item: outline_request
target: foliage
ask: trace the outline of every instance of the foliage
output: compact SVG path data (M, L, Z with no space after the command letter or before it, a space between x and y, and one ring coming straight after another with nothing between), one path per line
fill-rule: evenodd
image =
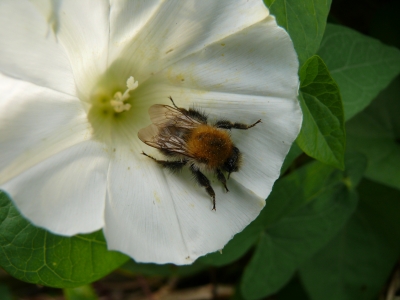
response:
M297 139L297 143L306 154L324 163L344 169L345 134L344 121L344 114L342 102L338 85L334 81L322 59L318 56L314 56L307 60L300 70L300 78L301 82L300 89L300 101L303 113L303 124L299 135Z
M400 72L400 54L398 49L384 45L379 41L356 32L346 27L330 24L328 24L323 41L318 53L324 60L330 71L333 78L339 85L343 99L343 103L345 110L346 120L351 118L366 107Z
M309 292L311 299L357 299L364 300L377 298L378 294L385 282L399 255L400 247L400 223L397 218L400 210L400 191L364 179L359 188L360 200L356 211L336 236L322 249L300 269L300 274L306 288ZM330 292L326 293L328 287Z

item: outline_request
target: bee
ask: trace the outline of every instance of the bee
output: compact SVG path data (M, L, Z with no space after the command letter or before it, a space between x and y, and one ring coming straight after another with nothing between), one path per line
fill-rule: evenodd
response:
M174 172L180 171L186 164L199 185L203 187L211 198L213 206L212 210L216 210L216 206L215 193L208 178L202 172L211 172L215 173L216 177L222 184L227 192L229 191L226 183L225 172L229 180L230 173L239 171L242 156L239 150L233 143L229 132L231 128L236 129L246 130L253 127L262 121L259 120L250 125L235 122L235 124L225 119L217 121L213 123L209 123L206 115L195 108L184 109L176 106L172 97L169 97L173 106L157 104L149 107L149 113L152 124L142 129L138 132L138 136L141 141L150 146L160 150L167 157L173 158L170 160L159 160L143 152L141 153L153 160L162 167Z

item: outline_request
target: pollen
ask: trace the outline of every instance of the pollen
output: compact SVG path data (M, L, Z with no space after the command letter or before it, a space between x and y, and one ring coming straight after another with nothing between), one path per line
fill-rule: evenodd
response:
M138 81L135 81L133 76L132 78L132 76L128 78L127 83L127 88L123 94L120 91L116 92L110 102L111 106L113 107L115 112L120 113L124 111L128 111L131 107L131 104L127 103L124 102L130 98L129 92L135 90L138 86Z
M232 152L233 146L229 133L223 130L218 129L207 125L203 125L194 129L188 139L187 143L188 151L192 157L195 157L198 161L203 162L210 168L215 168L223 165L225 161L229 158Z

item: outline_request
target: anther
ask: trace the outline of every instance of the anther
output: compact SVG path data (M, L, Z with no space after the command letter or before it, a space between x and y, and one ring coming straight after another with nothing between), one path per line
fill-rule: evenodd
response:
M116 92L113 98L110 102L111 106L114 108L115 112L119 113L124 111L128 111L131 107L132 106L128 103L124 103L125 101L129 99L130 95L129 96L130 91L135 90L138 86L138 81L135 81L133 76L132 78L132 76L128 78L127 83L127 88L123 95L120 91Z

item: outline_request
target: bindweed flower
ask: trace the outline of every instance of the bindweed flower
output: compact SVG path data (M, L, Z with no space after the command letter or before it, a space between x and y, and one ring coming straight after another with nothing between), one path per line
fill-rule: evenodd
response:
M8 193L21 213L34 224L57 234L69 236L103 229L109 248L128 254L139 262L187 264L204 254L222 249L229 240L257 217L279 174L283 160L300 129L302 116L297 99L298 79L297 73L298 61L290 38L269 13L262 1L131 1L103 0L34 2L11 0L0 3L0 187ZM178 106L187 108L193 105L205 111L211 119L223 118L234 122L253 123L261 118L263 122L248 131L232 130L232 139L243 154L243 163L239 172L233 173L228 183L230 193L225 193L221 184L214 180L218 211L211 211L211 200L203 188L196 185L187 170L173 175L140 153L144 151L160 159L160 153L140 141L137 135L140 129L150 124L148 109L153 104L170 104L168 96L173 97Z

